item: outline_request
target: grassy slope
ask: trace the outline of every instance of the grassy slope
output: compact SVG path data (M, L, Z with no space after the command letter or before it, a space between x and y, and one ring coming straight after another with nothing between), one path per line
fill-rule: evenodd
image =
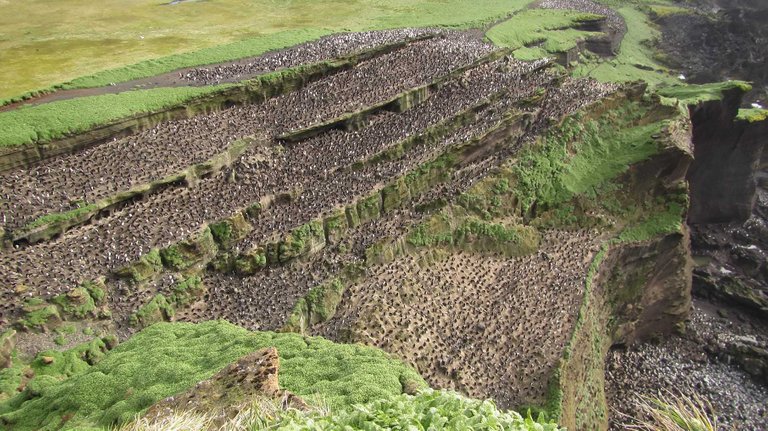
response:
M516 195L525 210L535 203L546 208L563 203L580 194L596 195L600 185L623 172L632 164L645 159L658 151L658 144L650 137L661 129L662 124L655 122L638 125L649 113L648 108L635 101L608 112L596 119L582 119L579 114L566 118L560 127L548 132L545 138L523 151L514 169L516 176Z
M659 33L648 21L647 15L635 7L629 6L616 8L618 12L623 16L627 24L628 30L622 41L619 54L613 59L596 63L592 62L581 65L574 70L574 76L589 76L603 82L620 82L640 80L644 80L652 85L680 83L678 79L668 74L665 69L654 60L652 49L647 46L648 42L658 37Z
M143 0L130 1L107 0L96 3L84 0L29 0L5 3L0 18L0 101L32 91L42 89L86 75L93 77L74 81L74 87L99 85L162 73L178 68L256 55L264 51L309 40L326 33L420 26L468 27L506 15L527 5L532 0L478 0L471 2L460 0L363 0L352 2L345 0L297 0L277 3L272 0L222 0L214 2L188 2L165 7L157 1ZM189 54L158 60L153 59L184 52ZM100 73L104 69L123 69ZM217 46L237 42L222 48Z
M169 108L186 102L197 97L232 86L233 85L221 85L209 87L192 87L162 88L72 99L21 108L0 113L0 147L23 145L38 141L47 141L60 138L66 135L85 131L93 127L136 114Z
M581 31L569 28L580 21L597 18L595 15L572 11L537 9L532 9L518 13L508 20L495 26L485 34L494 44L515 49L515 54L518 58L525 59L541 58L549 53L562 52L574 47L577 42L597 33ZM541 42L541 47L531 48L525 48L526 45L537 44Z
M251 332L223 321L211 321L202 324L162 323L149 327L113 350L98 364L59 383L52 379L46 379L44 384L32 384L40 395L23 403L25 392L0 404L0 420L11 421L15 430L55 429L63 416L71 416L67 426L106 426L117 421L129 421L139 412L159 400L182 391L209 377L229 363L248 353L264 347L277 346L281 360L280 386L302 396L319 396L335 409L357 403L363 403L400 394L404 383L410 381L421 387L426 385L416 372L377 349L356 345L341 345L319 338L306 338L293 334L279 334L267 332Z

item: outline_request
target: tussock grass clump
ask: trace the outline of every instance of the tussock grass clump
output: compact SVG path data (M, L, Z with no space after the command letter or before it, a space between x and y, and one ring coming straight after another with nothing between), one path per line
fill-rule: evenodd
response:
M646 419L635 419L636 423L625 425L627 429L646 431L718 431L718 420L710 403L695 394L691 397L681 394L675 394L667 391L662 397L641 396L637 404L638 409Z
M283 415L313 415L324 416L330 414L329 408L321 401L314 406L310 406L308 411L300 411L292 409L284 409L281 400L277 400L262 398L230 410L239 412L234 416L223 422L220 418L227 417L225 412L212 411L208 412L201 412L185 410L176 411L163 417L147 418L139 415L134 421L124 425L110 428L110 431L205 431L209 430L226 431L246 431L264 429L273 429Z

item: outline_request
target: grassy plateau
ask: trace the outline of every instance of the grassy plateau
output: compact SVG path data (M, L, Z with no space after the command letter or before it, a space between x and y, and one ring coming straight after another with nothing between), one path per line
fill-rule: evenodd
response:
M0 101L68 82L65 88L79 88L96 86L159 74L183 67L218 62L261 54L266 51L292 45L335 32L423 26L471 27L501 18L526 6L532 0L479 0L471 2L460 0L293 0L276 2L272 0L223 0L164 4L160 1L140 0L128 2L113 0L94 2L82 0L0 1Z

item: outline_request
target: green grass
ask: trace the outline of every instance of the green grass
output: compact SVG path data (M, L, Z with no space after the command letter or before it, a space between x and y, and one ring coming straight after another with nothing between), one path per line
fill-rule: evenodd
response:
M566 118L560 126L550 130L544 138L535 145L525 149L514 169L517 179L516 194L524 209L528 210L535 202L545 208L566 202L577 194L596 194L597 187L621 173L632 164L645 159L658 151L658 144L651 137L664 126L659 122L640 123L648 113L647 108L636 102L631 102L607 112L597 119L583 119L576 115Z
M399 395L363 404L355 405L352 409L328 413L321 408L312 408L308 411L288 410L281 408L279 401L261 400L236 407L237 415L230 418L222 425L216 421L224 412L218 410L202 412L185 410L172 412L159 418L141 418L114 431L214 430L243 431L268 429L278 431L312 430L316 431L359 430L427 430L431 431L446 430L483 431L497 430L516 431L555 431L560 430L555 423L549 422L540 417L536 420L530 417L524 417L513 411L500 411L492 401L471 399L451 391L437 391L428 389L413 395Z
M198 97L231 87L231 85L195 88L191 87L167 88L133 91L117 94L111 94L59 101L35 106L24 107L0 113L0 147L8 147L29 144L35 142L45 142L88 130L96 126L106 124L132 115L165 109L182 104ZM88 211L88 206L68 213L50 215L33 222L32 226L39 225L72 217L83 211Z
M703 84L699 85L695 84L677 85L658 89L658 94L665 97L679 100L685 104L690 105L713 100L721 100L725 91L737 89L745 93L753 89L749 83L742 81L733 80L723 82Z
M677 202L670 202L666 211L652 213L648 219L639 224L626 228L617 238L618 242L636 242L645 241L661 235L678 232L682 231L682 224L684 220L685 208Z
M683 14L692 14L695 12L693 10L677 6L652 5L648 7L651 13L651 14L655 19L667 17L672 15Z
M590 76L602 82L624 82L640 80L644 80L653 86L661 84L670 84L680 83L677 78L669 74L667 70L655 61L653 55L653 49L649 46L660 36L658 30L653 27L644 13L635 7L625 6L617 9L625 20L628 28L620 47L618 55L614 59L589 62L576 67L573 72L575 77Z
M24 371L26 367L23 361L20 360L18 352L14 351L11 356L11 366L8 368L4 368L0 369L0 415L3 411L1 402L17 393L16 390L22 382Z
M601 16L572 11L541 9L531 9L516 14L508 20L493 27L486 33L486 37L499 46L515 49L515 56L522 59L527 60L544 57L550 53L564 52L576 46L576 42L601 33L581 31L571 28L581 21L599 18ZM526 47L534 44L542 46L527 48Z
M265 347L277 346L281 360L280 386L301 396L319 396L335 409L398 395L406 384L424 387L425 383L415 371L377 349L358 345L341 345L319 338L267 332L251 332L223 321L211 321L199 324L177 323L159 323L140 332L108 353L95 365L74 374L61 383L48 382L34 398L26 392L0 403L0 424L7 424L17 431L58 429L63 417L68 419L65 428L105 426L132 420L136 414L163 398L186 390L198 382L211 376L243 355Z
M46 0L29 0L4 3L0 24L0 100L13 98L29 92L69 82L68 87L96 86L158 74L179 68L224 61L261 54L265 51L314 39L322 35L342 31L355 31L409 27L440 26L463 28L478 26L505 16L526 6L531 0L369 0L351 2L346 0L297 0L277 2L270 0L230 0L187 2L172 6L161 6L162 1L138 0L127 2L116 0L93 2L82 0L61 0L54 3Z
M749 109L740 109L738 112L737 119L749 122L756 122L763 121L768 119L768 109L751 108Z
M22 230L27 230L50 224L63 222L89 213L97 208L97 206L93 204L88 205L78 205L78 208L66 212L49 214L44 215L27 224ZM0 136L0 143L4 139ZM5 146L15 146L10 144Z
M266 52L284 48L315 39L330 34L329 30L323 30L308 28L287 31L276 33L266 37L244 40L191 52L184 53L148 60L125 67L98 72L93 75L77 78L63 85L62 89L74 89L106 86L112 83L117 83L166 73L175 70L205 64L221 63L229 60L260 55Z

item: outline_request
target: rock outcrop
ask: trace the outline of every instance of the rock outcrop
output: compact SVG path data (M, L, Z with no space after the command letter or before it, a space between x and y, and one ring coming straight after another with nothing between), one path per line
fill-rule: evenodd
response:
M690 108L693 126L694 161L687 175L691 188L691 206L688 219L690 224L744 222L750 217L755 200L756 178L764 146L768 140L768 121L751 122L737 119L738 110L744 93L743 89L734 88L723 92L722 100L705 102Z
M722 100L707 102L690 108L694 129L695 160L688 174L691 190L691 208L688 220L692 230L692 246L697 265L694 275L694 292L701 296L723 300L768 316L768 267L765 262L768 249L768 189L764 148L768 142L768 121L749 121L736 118L744 92L738 89L725 91Z
M167 398L155 404L148 409L145 418L150 421L165 417L172 413L186 411L215 416L212 422L222 424L236 416L242 407L261 400L279 400L282 408L306 409L308 407L301 398L287 391L281 390L278 383L279 359L277 349L273 347L259 350L243 357L223 369L209 379L201 382L186 392Z

